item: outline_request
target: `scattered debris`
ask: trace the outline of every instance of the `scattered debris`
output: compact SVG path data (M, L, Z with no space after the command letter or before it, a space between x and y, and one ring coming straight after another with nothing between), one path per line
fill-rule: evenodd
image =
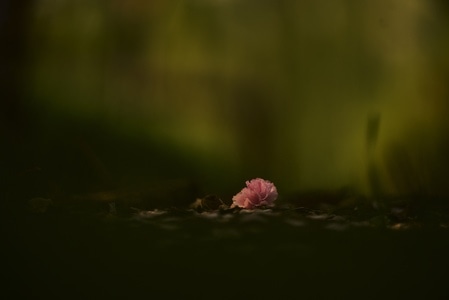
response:
M208 211L223 210L228 208L228 207L218 196L211 194L211 195L204 196L206 197L196 199L190 206L190 208L192 208L198 211L199 212Z

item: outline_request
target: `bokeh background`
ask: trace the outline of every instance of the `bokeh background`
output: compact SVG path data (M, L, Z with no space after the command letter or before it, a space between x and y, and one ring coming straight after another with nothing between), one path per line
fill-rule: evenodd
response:
M449 190L449 19L449 6L444 0L334 0L244 0L75 0L2 1L0 19L2 31L1 80L1 156L2 180L7 186L2 192L23 199L108 191L149 189L152 194L169 194L160 201L175 197L188 198L213 193L228 199L242 188L245 180L260 176L273 181L283 196L309 190L331 190L347 188L364 195L400 195L449 196Z

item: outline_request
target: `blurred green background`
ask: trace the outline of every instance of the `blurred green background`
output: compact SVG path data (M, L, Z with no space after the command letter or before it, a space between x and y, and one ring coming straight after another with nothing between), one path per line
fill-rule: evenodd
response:
M282 195L314 189L330 190L348 187L364 195L394 194L449 195L449 125L447 119L449 108L449 7L443 0L360 0L306 0L300 1L278 0L125 0L40 0L19 2L10 0L2 3L2 77L1 132L2 180L10 193L22 197L48 197L122 189L162 189L161 193L178 188L190 200L198 195L213 193L229 198L243 187L245 180L260 176L274 182Z

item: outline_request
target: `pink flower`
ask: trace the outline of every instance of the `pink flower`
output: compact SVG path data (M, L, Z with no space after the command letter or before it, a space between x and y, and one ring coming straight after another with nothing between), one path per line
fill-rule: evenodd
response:
M259 206L274 206L274 201L278 198L278 193L276 188L272 182L259 178L257 178L250 181L246 181L246 188L244 188L237 194L232 198L233 202L231 208L235 207L239 207L248 209L252 209Z

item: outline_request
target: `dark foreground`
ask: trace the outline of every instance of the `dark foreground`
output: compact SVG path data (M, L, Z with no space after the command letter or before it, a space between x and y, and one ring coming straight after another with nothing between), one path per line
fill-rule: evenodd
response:
M413 222L393 222L383 215L360 218L336 215L300 208L270 210L209 212L199 213L191 210L141 211L129 216L118 216L112 213L85 214L51 210L44 213L27 212L4 218L6 226L3 235L3 293L12 299L214 299L449 299L449 230L444 220L428 224Z

